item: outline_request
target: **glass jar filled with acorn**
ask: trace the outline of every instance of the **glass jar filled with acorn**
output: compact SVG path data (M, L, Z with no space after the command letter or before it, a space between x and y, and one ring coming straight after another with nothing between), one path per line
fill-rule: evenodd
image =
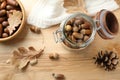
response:
M104 39L110 39L114 38L114 37L118 32L118 30L119 26L118 21L116 17L112 12L105 10L100 10L102 11L98 12L95 18L96 19L93 19L89 16L83 13L75 13L73 14L64 21L61 24L59 29L54 32L54 35L56 43L61 42L68 48L75 50L80 50L85 48L92 43L93 39L94 40L96 32L98 32L99 35Z

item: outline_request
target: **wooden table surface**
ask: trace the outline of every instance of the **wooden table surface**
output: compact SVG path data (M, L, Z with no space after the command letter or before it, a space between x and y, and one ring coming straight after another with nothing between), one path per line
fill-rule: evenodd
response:
M70 51L61 45L60 43L56 44L52 33L59 27L59 25L46 29L42 29L42 34L36 34L32 33L29 29L29 25L26 24L24 29L23 29L22 33L18 35L15 39L5 42L1 42L0 45L0 80L54 80L52 76L52 73L61 73L65 75L66 79L67 80L120 80L120 64L115 71L111 71L109 72L97 67L94 63L94 60L91 58L96 55L99 50L112 50L114 47L118 52L120 57L120 31L118 34L114 39L110 40L104 40L96 33L95 39L92 43L92 44L87 47L86 49L79 51ZM25 71L27 72L17 72L14 70L12 65L8 64L6 64L6 60L10 58L11 56L12 51L21 46L26 47L32 46L38 49L43 48L41 47L45 46L45 50L43 56L40 57L37 65L28 67L29 68ZM54 53L55 52L60 54L60 59L57 61L52 61L48 58L48 54L50 53ZM26 14L28 15L32 6L30 5L35 4L31 2L32 0L29 1L29 4L25 4L27 0L21 0L26 10ZM120 9L119 9L115 11L114 12L118 19L120 24Z

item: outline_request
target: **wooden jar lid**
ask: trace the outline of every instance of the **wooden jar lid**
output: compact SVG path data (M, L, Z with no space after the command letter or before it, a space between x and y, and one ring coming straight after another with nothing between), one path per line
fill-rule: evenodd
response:
M104 10L100 10L102 11L98 12L95 18L96 18L96 22L98 30L97 31L100 36L104 39L110 39L114 38L114 36L118 33L119 29L119 24L117 19L115 15L110 11Z

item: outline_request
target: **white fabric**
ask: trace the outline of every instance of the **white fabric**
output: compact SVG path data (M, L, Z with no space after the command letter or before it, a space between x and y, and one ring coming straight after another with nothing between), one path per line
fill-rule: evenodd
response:
M31 24L37 27L43 28L47 28L53 25L59 24L60 23L66 18L70 16L70 14L67 14L65 8L63 7L64 1L62 0L35 0L36 3L35 4L32 9L32 10L28 16L27 20L28 24ZM85 0L85 5L87 10L90 15L94 15L102 9L106 9L111 11L116 9L119 8L119 7L115 1L113 0Z
M106 9L112 11L118 8L119 8L119 7L115 1L113 0L85 0L85 2L86 8L88 12L90 15L94 15L98 12L103 9Z
M62 22L65 18L69 16L70 15L65 12L66 11L64 7L63 6L63 2L64 4L63 0L38 0L30 13L27 20L28 23L41 28L47 28L53 25L55 25Z

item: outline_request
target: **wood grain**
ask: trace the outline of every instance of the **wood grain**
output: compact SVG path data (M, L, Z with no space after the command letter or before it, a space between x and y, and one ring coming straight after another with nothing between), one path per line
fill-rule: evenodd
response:
M67 49L60 43L56 44L54 40L53 33L53 32L59 28L59 25L57 25L47 29L42 29L42 34L36 34L32 33L29 29L30 25L27 25L26 23L25 29L24 27L23 32L14 39L7 42L0 43L0 80L54 80L53 76L52 78L52 73L61 73L65 75L66 79L67 80L120 80L120 75L119 77L120 71L120 65L118 65L117 70L108 72L98 67L94 64L94 60L92 60L92 57L96 55L99 50L110 50L114 48L118 51L120 57L120 31L118 34L114 39L110 40L104 40L96 33L95 39L86 49L79 51L71 51ZM12 51L16 49L17 47L21 47L22 46L26 47L33 46L37 49L39 49L45 46L45 50L43 56L40 57L37 65L33 66L29 66L26 72L22 72L15 70L13 66L5 63L7 59L9 59L11 56ZM56 61L53 61L48 58L49 53L54 53L52 52L56 52L60 54L60 60ZM120 9L119 9L115 11L114 12L118 19L120 24L120 17L119 12L120 14ZM20 0L24 3L22 4L25 5L26 4L27 0ZM29 9L25 7L28 16L30 9L28 10ZM26 5L28 7L32 5L33 4L31 1L33 0L30 0L31 3L31 5Z

